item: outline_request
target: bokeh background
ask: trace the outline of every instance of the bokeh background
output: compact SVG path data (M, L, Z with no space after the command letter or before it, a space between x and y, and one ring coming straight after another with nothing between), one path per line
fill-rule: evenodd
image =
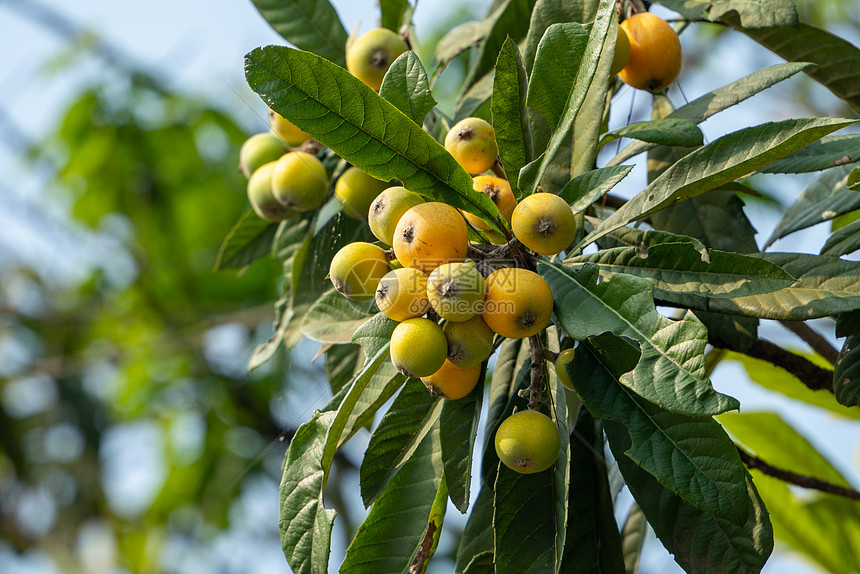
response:
M261 44L283 43L248 0L113 2L102 0L0 0L0 572L11 574L74 573L288 573L277 533L277 489L287 439L330 395L314 343L305 342L249 375L245 366L254 347L269 338L281 271L273 261L262 259L243 272L211 272L221 240L247 206L243 178L237 172L238 148L246 136L266 129L264 106L243 82L242 55ZM811 441L856 487L860 485L860 424L754 384L739 362L722 362L713 375L716 388L740 399L746 412L774 411ZM676 106L780 59L741 35L710 26L692 26L682 36L686 60L679 84L669 92ZM796 77L702 124L708 139L753 123L812 115L853 116L840 101L805 77ZM366 433L338 457L326 500L338 508L331 562L334 572L364 511L355 492ZM431 68L434 44L455 24L484 15L487 0L419 0L414 17L421 56ZM744 198L761 246L783 210L810 178L769 176L751 181L764 198ZM799 0L802 18L860 45L860 2L853 0ZM379 12L373 0L334 0L347 31L376 27ZM649 98L625 88L618 96L612 127L648 117ZM765 572L819 572L824 568L780 544ZM780 240L773 249L816 253L830 230L827 223ZM465 520L452 508L432 572L452 572L449 555ZM680 570L651 534L639 571L660 573ZM452 110L463 61L448 68L436 94L443 112ZM760 335L802 351L809 349L785 329L764 322ZM645 169L638 168L618 191L629 198L645 185ZM831 321L812 325L836 344Z

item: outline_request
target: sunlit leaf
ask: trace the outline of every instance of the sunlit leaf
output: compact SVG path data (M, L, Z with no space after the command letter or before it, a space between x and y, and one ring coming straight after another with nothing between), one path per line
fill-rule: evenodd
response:
M562 189L558 194L571 205L572 210L576 213L583 211L594 202L598 200L629 174L633 166L614 166L589 171L573 178Z
M339 65L345 65L345 49L347 35L335 10L328 0L252 0L257 9L266 21L286 40L300 49L313 52Z
M703 144L703 136L696 123L688 119L667 117L643 122L635 122L609 132L600 141L601 146L620 138L628 138L661 145L691 147L696 147Z
M769 123L742 129L722 137L680 159L612 215L583 241L586 244L611 231L632 221L689 198L719 187L751 172L831 132L850 124L854 121L831 118L810 118Z
M674 321L658 314L654 306L652 285L646 280L624 274L618 274L608 281L597 282L599 272L596 266L588 265L575 273L557 265L541 263L538 270L549 284L554 295L556 315L560 326L574 339L582 340L608 332L633 339L641 345L642 355L635 369L621 377L621 382L638 395L673 412L694 415L707 415L739 408L739 403L734 398L715 392L704 372L704 355L707 333L702 324L689 312L680 321Z
M526 104L528 81L523 63L515 43L507 37L497 58L492 103L495 136L503 168L513 176L525 165L534 159L534 153L529 114ZM515 195L520 196L519 191L515 189Z
M417 125L421 126L427 113L435 106L436 102L430 91L429 79L419 58L413 51L408 51L399 56L391 65L383 80L379 93L384 98L413 120Z
M716 22L723 18L727 13L734 13L739 15L742 25L751 28L766 28L776 26L794 27L798 25L798 17L794 3L789 0L759 0L752 2L745 0L654 0L659 3L689 19L694 19L704 18L709 21Z
M803 191L795 202L787 208L767 242L765 248L771 245L779 239L799 230L804 229L821 222L830 220L837 216L860 208L860 194L847 188L847 178L850 168L846 166L826 171L813 180Z
M855 162L860 161L860 135L842 135L825 137L757 171L761 173L805 173L819 171Z
M655 478L663 486L696 507L738 525L747 521L749 501L744 479L748 475L733 443L719 424L709 417L692 417L670 413L640 398L619 380L622 374L636 365L640 351L632 344L612 334L589 338L577 352L568 373L585 407L596 417L624 424L632 441L623 454Z
M219 250L214 266L215 271L230 268L243 267L258 259L271 253L271 246L279 225L261 219L249 209L242 216L226 236Z
M350 300L338 292L332 289L320 297L310 308L305 315L301 327L302 333L309 338L324 343L340 344L352 342L353 333L372 316L368 304L363 304Z

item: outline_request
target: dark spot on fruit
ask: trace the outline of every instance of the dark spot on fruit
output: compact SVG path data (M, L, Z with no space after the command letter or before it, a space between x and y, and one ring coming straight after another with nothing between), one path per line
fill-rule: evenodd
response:
M532 311L525 311L518 318L517 322L520 327L524 329L531 327L536 322L537 318L536 314Z
M462 141L470 140L474 135L474 131L471 127L465 126L460 128L457 134L457 138Z
M387 51L381 48L375 51L371 54L370 61L373 67L381 69L389 67L388 66L389 57Z
M557 223L554 218L545 217L537 220L535 227L536 232L543 237L548 237L552 235L556 232L557 228Z
M414 226L410 225L404 228L402 232L402 236L405 242L409 244L413 243L414 239Z

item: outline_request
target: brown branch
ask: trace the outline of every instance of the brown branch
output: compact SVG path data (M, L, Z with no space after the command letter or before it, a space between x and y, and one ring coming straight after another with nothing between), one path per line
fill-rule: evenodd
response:
M543 380L543 372L544 362L543 347L538 335L533 335L528 338L531 352L530 379L530 385L529 389L530 393L528 407L529 410L539 410L542 402L541 395L544 387Z
M763 360L783 369L795 376L805 385L812 390L826 390L833 393L833 372L827 369L821 368L805 358L790 352L766 340L758 339L743 354ZM714 347L738 351L733 346L716 337L710 335L708 342Z
M821 335L804 322L800 321L780 321L781 324L800 338L812 348L817 353L823 357L833 365L836 363L839 352Z
M817 490L844 497L854 500L860 500L860 492L848 487L841 486L812 477L772 466L758 458L747 453L739 447L737 447L742 462L749 468L759 470L763 473L789 483L806 488Z

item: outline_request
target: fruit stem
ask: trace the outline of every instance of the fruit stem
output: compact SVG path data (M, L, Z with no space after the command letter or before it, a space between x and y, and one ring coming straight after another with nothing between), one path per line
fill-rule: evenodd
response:
M544 350L538 335L531 335L529 339L531 354L530 379L528 409L539 411L542 401L542 394L544 386L543 368L544 366Z

